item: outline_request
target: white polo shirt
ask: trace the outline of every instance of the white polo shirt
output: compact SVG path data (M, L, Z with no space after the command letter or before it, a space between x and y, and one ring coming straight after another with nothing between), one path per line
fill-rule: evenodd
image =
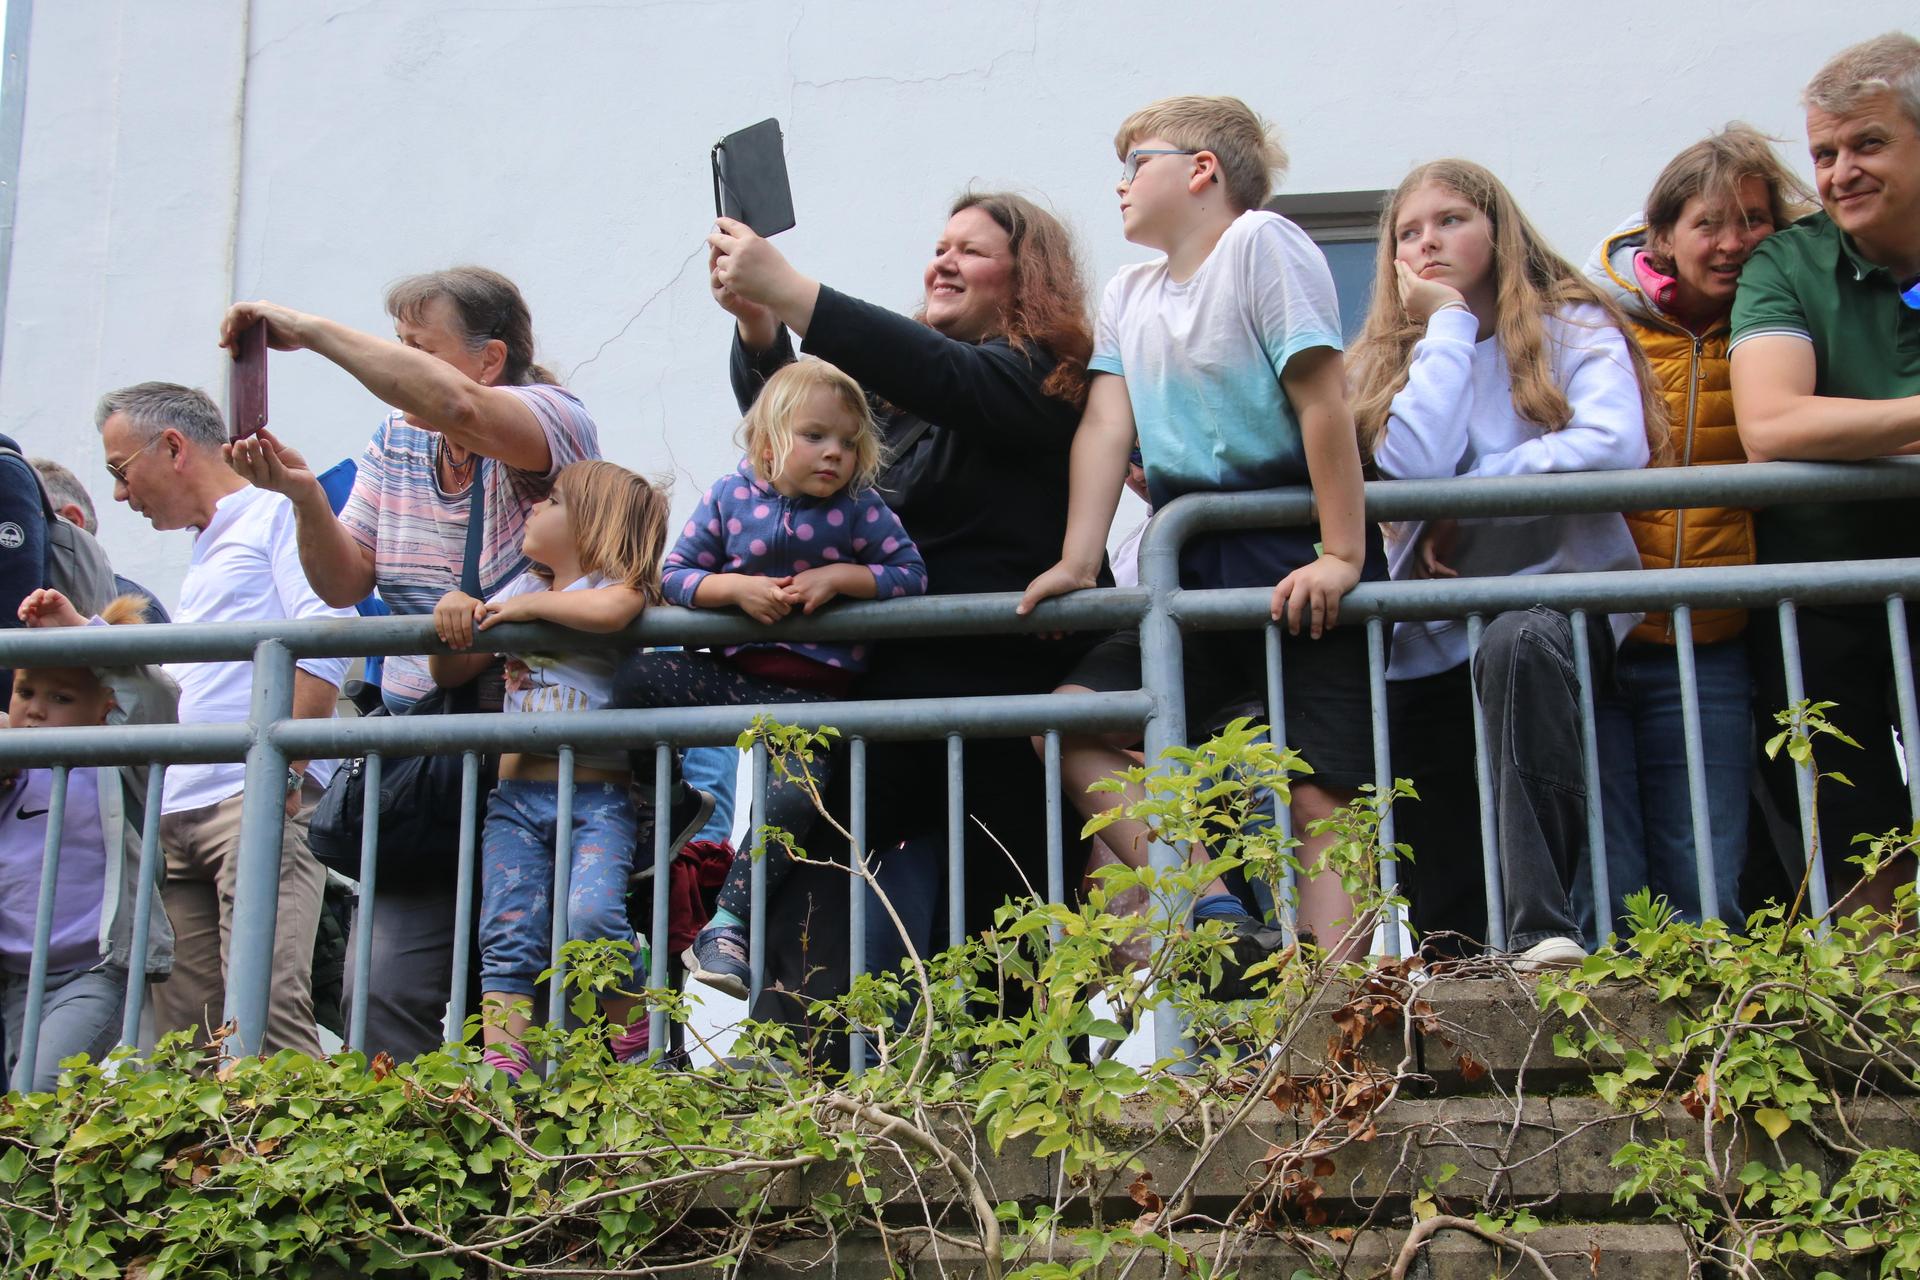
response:
M282 495L248 485L218 500L210 523L198 533L173 620L180 623L241 622L312 618L352 618L356 610L329 607L314 594L298 558L295 518L290 501ZM217 663L172 663L165 670L180 686L178 721L182 724L247 722L251 707L252 662L248 661ZM165 775L163 813L174 813L213 805L243 791L243 762L171 765ZM338 687L350 661L342 657L299 660L298 668ZM313 761L308 765L308 775L323 787L335 770L335 761Z

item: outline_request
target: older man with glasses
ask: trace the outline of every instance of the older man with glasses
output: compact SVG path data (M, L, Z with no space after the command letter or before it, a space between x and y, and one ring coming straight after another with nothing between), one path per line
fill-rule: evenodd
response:
M248 485L224 460L225 426L217 406L201 391L170 383L149 382L109 392L95 411L115 498L146 517L156 530L191 529L194 543L175 616L181 624L354 616L353 610L328 606L312 591L299 560L292 506L285 496ZM159 1032L191 1028L206 1037L221 1025L238 864L244 764L177 764L166 770L161 828L165 865L162 900L176 934L174 974L152 991ZM259 1048L320 1053L310 984L313 949L325 874L307 847L308 818L334 768L334 761L295 761L288 774L268 1020ZM180 686L179 723L228 723L248 720L252 663L169 663L168 672ZM301 659L295 672L294 717L331 717L346 661Z
M1920 40L1892 32L1843 50L1816 74L1803 94L1808 141L1823 210L1762 241L1743 270L1732 318L1731 376L1740 436L1750 459L1855 460L1920 451ZM1889 735L1895 720L1893 661L1881 605L1798 609L1806 697L1835 703L1828 718L1865 748L1859 752L1821 745L1819 766L1844 772L1854 785L1825 785L1819 792L1820 842L1836 895L1859 880L1852 837L1908 827L1907 795ZM1920 527L1908 503L1856 502L1776 506L1756 513L1757 557L1762 564L1920 556ZM1773 716L1788 703L1780 637L1773 626L1753 626L1756 715L1764 738L1778 731ZM1911 855L1853 893L1848 903L1890 906L1896 885L1913 877ZM1796 811L1794 768L1784 754L1767 765L1768 788L1783 814Z

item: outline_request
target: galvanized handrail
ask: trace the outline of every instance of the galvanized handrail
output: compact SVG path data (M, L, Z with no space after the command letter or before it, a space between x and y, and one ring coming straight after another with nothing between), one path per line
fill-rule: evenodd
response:
M253 660L253 702L248 723L54 730L0 735L0 764L62 765L246 760L247 779L228 1002L240 1052L257 1046L266 1013L282 816L279 784L288 760L357 754L539 750L570 761L573 749L655 744L658 770L668 747L731 741L759 711L791 719L796 707L722 707L518 717L466 716L323 721L291 719L293 664L300 657L442 652L427 617L0 632L0 666ZM1043 736L1049 785L1058 781L1058 734L1144 728L1150 758L1186 739L1181 631L1264 626L1268 634L1270 716L1283 726L1278 634L1269 621L1266 589L1182 590L1178 580L1179 550L1190 537L1206 531L1303 523L1313 515L1309 490L1188 495L1158 513L1141 545L1141 588L1081 591L1017 617L1012 593L852 603L766 628L734 614L659 608L619 635L592 636L544 625L507 625L481 635L479 648L516 651L674 644L708 646L771 638L837 640L1115 629L1139 623L1143 654L1141 691L1071 698L1023 697L808 703L805 719L841 728L859 761L867 738L946 739L949 751L948 827L956 858L960 831L959 760L964 736ZM1799 683L1791 603L1887 601L1894 643L1904 640L1902 600L1920 594L1920 561L1863 561L1807 566L1782 565L1365 584L1346 597L1342 617L1367 627L1372 641L1377 781L1391 781L1384 713L1383 627L1393 620L1463 617L1476 637L1479 618L1543 603L1570 611L1581 628L1588 614L1656 608L1675 611L1682 627L1683 696L1691 700L1689 607L1780 607L1788 642L1790 687ZM1564 513L1920 496L1920 458L1861 464L1774 464L1490 479L1378 482L1366 486L1369 517L1391 521L1439 517L1500 519ZM1903 740L1916 744L1911 669L1901 669ZM1179 1044L1175 1019L1156 1019L1156 1044L1165 1053ZM656 878L655 925L663 928L665 875ZM151 866L157 814L149 814L145 857ZM665 948L655 946L654 979L665 981ZM660 824L655 868L665 871L665 824ZM1157 848L1156 861L1177 866L1179 851ZM1065 891L1058 867L1049 867L1050 892ZM764 787L765 763L755 756L756 790ZM1580 675L1591 722L1590 673ZM1050 862L1060 861L1057 830L1049 841ZM1604 869L1595 869L1598 900L1604 902ZM852 928L865 927L856 892Z

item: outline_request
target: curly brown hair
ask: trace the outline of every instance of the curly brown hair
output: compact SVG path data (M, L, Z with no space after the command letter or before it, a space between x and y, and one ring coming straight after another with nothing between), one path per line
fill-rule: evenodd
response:
M1008 234L1013 262L1010 300L1002 319L1003 335L1017 351L1031 344L1049 352L1058 362L1041 387L1044 394L1083 407L1087 390L1087 366L1093 343L1086 288L1071 233L1058 218L1029 199L1011 192L980 192L969 190L954 201L949 217L971 208L981 210Z

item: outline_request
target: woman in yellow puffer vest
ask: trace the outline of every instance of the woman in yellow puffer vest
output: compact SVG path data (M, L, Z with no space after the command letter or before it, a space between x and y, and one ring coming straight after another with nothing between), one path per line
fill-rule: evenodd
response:
M1668 613L1650 613L1622 645L1616 666L1618 689L1598 707L1611 915L1591 926L1596 943L1620 924L1626 895L1648 887L1688 920L1701 920L1703 900L1731 924L1743 923L1737 891L1747 849L1747 782L1753 756L1752 695L1744 637L1745 611L1711 610L1693 614L1692 631L1705 777L1709 883L1703 884L1687 776L1675 626ZM1736 123L1679 153L1656 180L1644 212L1604 239L1586 268L1589 278L1621 304L1668 400L1672 440L1664 465L1718 465L1746 461L1736 428L1729 376L1728 321L1741 268L1759 240L1803 213L1811 195L1782 163L1765 135ZM1747 509L1699 508L1627 513L1646 568L1753 564L1752 514ZM1591 919L1591 901L1576 905Z

